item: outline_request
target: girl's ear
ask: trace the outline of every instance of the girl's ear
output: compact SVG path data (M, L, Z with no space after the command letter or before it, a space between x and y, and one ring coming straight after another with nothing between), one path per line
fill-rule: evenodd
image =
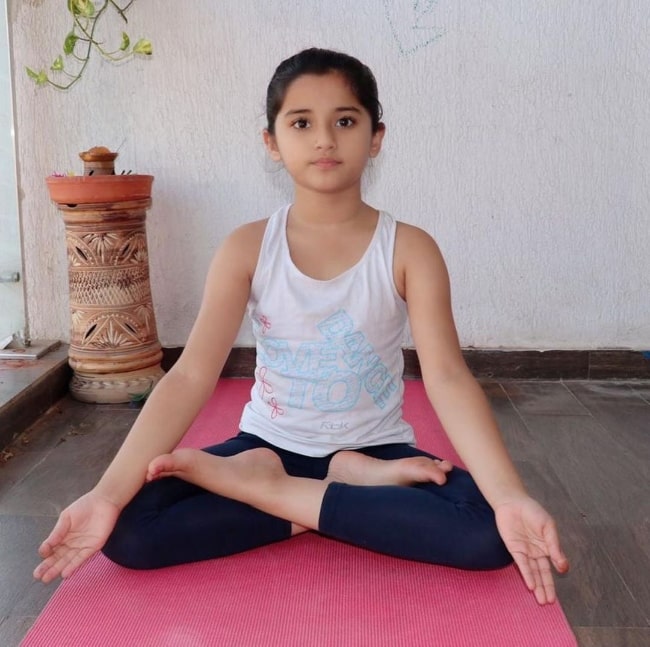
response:
M381 121L378 125L377 130L372 136L370 148L370 157L373 158L377 156L380 152L383 140L386 130L385 124Z
M266 148L269 155L272 160L278 162L282 161L275 136L270 133L267 129L263 129L263 140Z

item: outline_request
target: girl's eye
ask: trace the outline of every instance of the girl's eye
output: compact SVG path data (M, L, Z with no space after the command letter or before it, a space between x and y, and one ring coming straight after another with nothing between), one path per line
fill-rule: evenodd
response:
M351 117L346 117L348 116L344 117L341 117L341 118L337 120L337 126L345 128L348 128L354 125L357 122Z
M300 129L304 129L308 127L309 126L309 122L305 118L301 118L296 120L291 123L292 128Z

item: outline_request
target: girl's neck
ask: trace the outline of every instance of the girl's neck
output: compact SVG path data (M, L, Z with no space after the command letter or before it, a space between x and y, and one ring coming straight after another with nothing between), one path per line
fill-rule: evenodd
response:
M338 194L334 195L306 193L297 190L294 196L294 200L290 210L291 219L307 225L328 225L345 224L357 219L362 214L371 208L361 200L360 192L342 195Z

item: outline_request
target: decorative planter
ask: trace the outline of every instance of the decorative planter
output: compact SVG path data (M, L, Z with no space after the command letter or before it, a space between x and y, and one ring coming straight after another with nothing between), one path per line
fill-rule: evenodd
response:
M80 154L85 163L85 176L50 177L46 180L51 198L63 215L66 233L71 321L71 341L69 351L69 363L74 372L69 391L75 398L84 402L103 403L128 402L149 391L164 374L161 368L162 350L158 340L149 278L148 257L145 223L147 209L151 206L152 175L114 175L113 164L116 154L101 148Z

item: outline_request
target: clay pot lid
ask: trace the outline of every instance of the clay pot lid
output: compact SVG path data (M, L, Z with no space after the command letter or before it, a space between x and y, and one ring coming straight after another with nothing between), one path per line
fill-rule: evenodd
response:
M134 174L126 175L63 176L59 177L52 176L45 178L51 200L58 204L73 207L78 205L101 204L147 199L151 199L151 190L154 177L150 175L143 175Z
M80 158L85 162L91 162L114 161L119 154L116 152L111 152L107 147L101 146L95 146L86 151L79 153Z

